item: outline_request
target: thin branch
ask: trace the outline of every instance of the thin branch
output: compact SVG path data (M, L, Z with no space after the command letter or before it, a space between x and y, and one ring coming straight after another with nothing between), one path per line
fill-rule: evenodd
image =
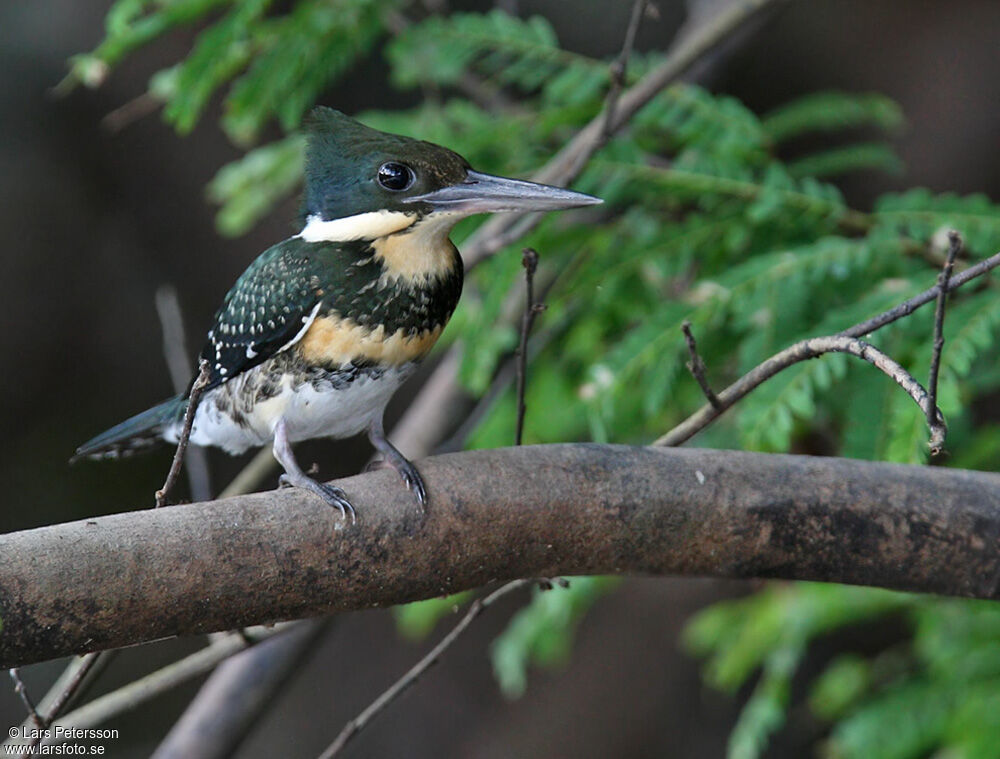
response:
M69 681L54 701L46 717L46 722L50 724L57 719L65 707L78 692L89 674L97 664L103 652L95 652L84 655Z
M34 703L29 696L27 689L20 676L18 668L9 668L9 674L14 684L15 691L22 702L30 718L39 731L44 730L46 726L45 722L38 712Z
M943 331L949 284L955 260L962 247L962 238L956 230L948 230L949 246L946 259L938 279L938 293L936 301L936 306L933 337L933 343L928 382L928 424L932 423L937 405L937 395L940 361L944 345L944 338ZM931 445L931 455L936 456L940 454L941 448L937 446Z
M77 657L70 663L56 682L44 696L37 709L33 708L29 709L29 719L22 723L20 735L9 734L3 745L20 744L34 747L40 744L44 737L43 731L51 726L71 700L82 693L88 676L95 671L98 664L109 659L113 654L107 651L90 653ZM39 729L32 734L28 729L33 725ZM16 670L11 670L13 678ZM16 677L15 684L20 680ZM21 698L26 697L26 691Z
M706 375L706 367L703 360L698 352L696 340L692 332L690 321L685 319L682 324L681 328L688 349L690 360L685 364L699 385L704 395L714 409L720 412L724 410L719 399L711 387Z
M322 755L320 759L327 759L336 755L346 746L347 742L364 728L366 724L416 682L421 675L436 662L482 611L505 594L526 584L528 580L518 580L505 585L484 599L476 599L464 617L443 640L401 678L380 695L371 705L355 718L347 723L333 743ZM520 340L516 358L516 421L515 446L521 446L526 410L525 396L527 380L527 364L528 340L533 324L539 313L545 309L544 304L535 301L534 282L539 260L538 252L531 248L524 248L522 252L522 263L525 273L525 300L521 323Z
M155 303L163 335L163 353L175 392L184 393L193 371L188 356L183 319L176 289L168 285L159 287L155 294ZM185 462L192 500L197 501L208 500L211 496L211 489L207 453L204 448L197 446L186 449Z
M787 364L783 362L800 350L802 345L811 341L807 340L796 344L769 359L746 374L719 394L718 397L723 406L722 411L707 404L652 443L657 446L679 446L705 428L736 402L779 371L796 362L812 356L805 356ZM912 313L918 308L935 300L943 289L948 293L1000 266L1000 252L952 277L944 289L939 284L885 312L840 332L836 337L857 338L871 333ZM944 423L939 410L924 401L918 401L928 417L931 436L929 444L932 449L943 445ZM812 338L827 340L831 338Z
M74 657L43 697L36 707L39 714L46 715L43 719L46 727L55 721L68 704L83 694L106 663L113 659L116 651L104 651L97 653ZM21 736L28 735L35 722L31 717L22 722ZM37 745L41 738L40 736L21 742L31 746ZM3 745L9 745L14 742L18 742L18 738L8 738Z
M520 340L517 356L516 392L517 404L515 440L515 445L521 445L526 409L525 399L527 372L527 350L528 338L534 322L539 313L545 309L545 305L534 301L534 278L538 264L538 254L533 248L524 248L522 252L522 265L525 271L526 298L521 321Z
M175 484L179 476L186 448L188 444L195 415L202 394L209 381L209 374L208 363L203 359L200 364L199 375L191 387L182 427L177 446L167 477L162 488L156 491L155 498L156 507L160 508L166 505L168 494Z
M941 291L940 285L936 285L891 309L845 330L838 334L854 337L862 337L914 312L918 308L936 299ZM982 276L1000 265L1000 253L997 253L951 277L946 292L952 292L969 282Z
M465 416L460 425L444 440L434 448L433 453L445 453L463 450L469 437L486 415L509 388L516 383L519 356L515 354L504 356L499 369L495 373L490 385ZM528 358L529 362L543 350L557 334L556 330L548 329L538 333L528 346Z
M109 112L101 120L101 126L109 132L118 133L135 122L153 113L165 103L162 97L151 92L146 91Z
M435 664L445 652L480 614L504 596L530 583L530 580L521 579L509 582L482 599L475 599L462 619L431 651L356 717L347 723L333 743L320 755L319 759L331 759L339 753L353 737L357 734L384 709L417 681L429 668Z
M634 45L636 34L647 5L647 0L635 0L620 55L611 65L610 70L611 78L610 87L606 98L604 111L605 117L602 132L602 140L606 141L611 137L616 105L624 85L628 64Z
M47 715L48 725L57 719L65 707L73 698L82 694L86 678L95 673L114 655L115 651L103 651L75 657L39 703L39 710ZM244 468L223 492L219 498L227 498L252 492L274 467L274 460L269 449L263 449ZM100 722L117 714L114 710L119 708L123 710L133 708L129 699L116 700L117 691L103 697L95 708L88 704L87 709L94 708ZM142 685L143 700L152 697L182 681L173 678L169 673L164 677L154 673L141 680L145 683L152 683L147 687ZM218 659L196 655L196 662L203 659L209 670L225 657ZM161 312L161 323L165 326L172 321L169 317L165 319ZM192 678L204 673L200 670L193 670ZM230 650L227 643L226 649L212 649L217 653ZM162 310L159 292L156 306ZM227 657L243 649L233 648ZM230 632L220 634L222 639L229 638ZM242 635L245 631L241 629L232 634ZM105 711L104 702L112 705ZM133 683L122 687L131 688ZM193 495L197 490L192 486ZM189 370L183 374L191 375Z

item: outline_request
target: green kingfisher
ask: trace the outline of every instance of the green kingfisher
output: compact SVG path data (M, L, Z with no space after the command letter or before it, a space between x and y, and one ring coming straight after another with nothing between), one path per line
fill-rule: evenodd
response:
M284 470L280 483L308 489L354 520L354 510L342 489L313 480L298 466L290 444L317 437L345 438L366 431L371 442L424 507L428 496L419 472L385 437L382 415L390 398L435 344L458 303L463 281L463 262L448 234L459 219L476 213L564 209L600 203L598 198L565 189L476 172L461 155L438 145L369 128L333 109L318 107L307 117L302 231L263 252L236 281L217 312L200 357L209 377L195 412L190 437L192 444L219 446L233 455L268 444ZM131 418L80 446L75 457L108 457L130 452L160 441L177 442L190 395L189 391Z

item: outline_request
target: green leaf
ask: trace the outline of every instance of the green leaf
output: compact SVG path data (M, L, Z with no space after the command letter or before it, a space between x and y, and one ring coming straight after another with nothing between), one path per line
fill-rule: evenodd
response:
M515 698L523 694L527 686L527 671L531 664L550 667L564 664L570 654L574 632L583 614L602 596L620 583L618 577L569 577L569 588L556 587L546 591L535 591L531 602L514 616L503 633L494 641L491 651L494 673L502 691L508 698Z
M276 118L285 130L297 127L302 116L314 103L321 90L347 71L365 53L369 51L383 31L382 13L398 4L399 0L300 0L287 15L270 19L257 30L255 43L260 49L248 71L236 81L226 99L223 126L232 139L240 144L254 140L269 119Z
M397 630L406 638L417 641L425 639L434 629L440 620L453 614L473 596L470 590L444 597L434 598L393 607L392 611L396 622Z
M950 689L943 689L924 682L914 682L895 688L881 698L863 706L834 727L830 739L830 756L840 759L916 759L927 755L942 739L946 734L950 712L954 706L954 695Z
M869 690L872 684L871 664L867 659L853 654L844 654L835 659L812 684L809 699L810 707L814 714L825 720L835 720L844 714L860 700Z
M179 67L173 94L164 111L165 118L172 123L180 133L187 133L193 128L212 94L224 83L245 67L254 52L252 34L254 24L261 18L273 0L242 0L228 14L200 34L191 53Z
M388 45L386 53L392 67L392 79L397 86L409 88L425 83L453 85L469 70L503 85L514 85L525 91L537 90L548 80L568 67L583 68L588 70L601 69L603 78L607 80L606 64L561 50L549 21L539 16L522 19L497 10L485 14L455 13L445 16L433 16L407 29Z
M949 193L936 195L925 189L918 188L903 193L884 195L877 201L874 216L877 228L883 234L890 236L908 236L918 240L931 241L937 233L950 228L956 229L963 235L966 248L981 255L990 255L1000 249L1000 206L993 204L985 195L977 194L962 197Z
M901 109L895 102L883 95L874 93L858 94L839 92L821 92L808 95L783 106L768 114L763 120L763 128L773 142L781 142L807 133L837 131L865 126L873 126L886 131L898 130L904 122Z
M294 135L252 150L240 159L222 167L208 185L207 194L212 201L222 206L216 217L217 230L225 236L236 236L244 234L262 217L271 211L276 204L293 192L300 182L303 169L303 137Z
M763 668L760 680L742 711L729 739L727 755L728 759L758 759L766 749L770 736L783 725L790 697L791 681L804 654L804 647L799 643L779 647L769 654Z
M809 176L820 178L833 177L860 171L879 171L895 175L901 174L905 168L901 159L892 147L884 143L857 143L830 149L808 155L789 164L788 169L791 176L798 178Z
M153 2L149 0L118 0L108 12L105 29L105 38L95 50L89 54L76 56L71 59L70 77L88 86L99 86L112 68L119 64L128 54L176 28L196 22L219 6L231 4L234 0L172 0L168 2Z

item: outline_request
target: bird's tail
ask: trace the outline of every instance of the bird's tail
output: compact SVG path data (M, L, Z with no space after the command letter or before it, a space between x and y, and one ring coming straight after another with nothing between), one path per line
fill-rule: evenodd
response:
M187 406L187 399L182 396L177 396L143 412L109 429L80 446L70 461L74 462L84 458L112 458L129 454L152 446L161 441L164 431L169 427L181 421Z

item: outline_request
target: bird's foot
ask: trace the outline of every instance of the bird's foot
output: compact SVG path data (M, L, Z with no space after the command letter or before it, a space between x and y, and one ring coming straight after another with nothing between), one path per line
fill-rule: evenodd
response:
M349 516L352 524L356 523L356 512L343 490L334 486L319 482L305 475L295 476L286 473L280 477L279 482L281 486L302 488L311 491L320 497L330 506L338 509L346 522Z
M384 433L381 419L377 418L369 427L369 438L376 450L383 456L385 463L397 471L402 478L407 487L414 495L422 511L425 511L428 499L426 487L420 474L411 462L397 449L389 442Z

